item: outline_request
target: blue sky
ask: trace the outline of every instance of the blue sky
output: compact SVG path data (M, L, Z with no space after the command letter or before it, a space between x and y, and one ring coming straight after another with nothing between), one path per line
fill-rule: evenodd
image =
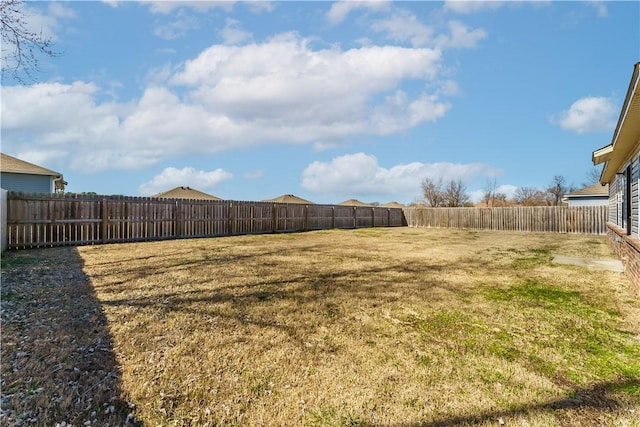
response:
M509 196L519 186L545 188L556 174L578 187L587 181L592 151L610 143L635 62L640 61L640 6L638 2L355 2L189 2L79 1L75 2L28 2L29 27L53 39L61 56L41 59L40 81L23 85L6 78L2 88L2 151L65 174L69 191L105 194L150 195L183 185L231 200L263 200L291 193L317 203L338 203L351 197L368 202L412 202L421 197L420 183L426 178L461 179L475 200L493 180Z

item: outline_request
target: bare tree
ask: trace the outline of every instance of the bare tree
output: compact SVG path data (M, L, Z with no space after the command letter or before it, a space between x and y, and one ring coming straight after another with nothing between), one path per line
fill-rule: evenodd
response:
M466 191L466 187L461 180L456 180L458 181L451 180L444 191L443 195L444 201L443 205L449 207L462 207L470 201L470 198Z
M508 198L506 194L504 193L496 192L492 202L492 207L508 206L509 204Z
M584 184L585 187L588 186L599 183L601 175L602 169L600 166L593 166L588 172L586 176L587 180Z
M515 190L514 198L515 202L520 205L529 206L538 206L546 204L545 194L540 190L536 188L532 187L520 187Z
M547 203L552 206L557 206L561 204L563 196L569 192L574 191L575 187L572 185L568 185L564 176L559 175L555 175L552 180L551 184L547 187L546 191L547 199Z
M2 49L2 77L9 75L21 83L36 80L34 74L39 71L39 55L52 57L60 55L53 48L53 41L39 33L31 31L27 24L27 15L23 8L24 2L20 0L1 0L0 5L0 14Z
M497 186L496 179L494 178L492 179L487 179L485 187L483 191L483 196L482 200L486 205L488 207L493 206L496 199L497 193Z
M423 195L424 199L427 204L432 207L437 207L442 206L444 201L443 192L443 183L441 178L436 181L430 178L423 179L422 185Z

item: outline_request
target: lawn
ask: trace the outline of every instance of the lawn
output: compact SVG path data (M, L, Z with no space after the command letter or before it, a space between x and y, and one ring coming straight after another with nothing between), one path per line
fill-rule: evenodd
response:
M640 426L640 299L624 274L551 262L554 255L601 259L614 257L604 236L493 232L402 227L279 234L48 249L5 253L2 259L2 424L132 425L353 426L555 426Z

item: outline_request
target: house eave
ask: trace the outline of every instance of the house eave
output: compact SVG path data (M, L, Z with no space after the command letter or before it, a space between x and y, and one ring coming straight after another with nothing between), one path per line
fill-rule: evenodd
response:
M597 150L592 153L592 161L594 165L597 165L610 160L613 149L613 144L610 144Z
M48 172L42 171L27 171L27 172L20 170L4 169L0 171L2 173L7 173L25 175L26 175L49 176L55 178L53 179L62 177L62 174L52 171Z
M634 70L615 130L610 144L593 152L592 159L594 165L604 163L600 179L601 184L611 183L615 175L624 165L633 154L635 149L640 143L640 126L638 126L640 119L640 61L634 65Z

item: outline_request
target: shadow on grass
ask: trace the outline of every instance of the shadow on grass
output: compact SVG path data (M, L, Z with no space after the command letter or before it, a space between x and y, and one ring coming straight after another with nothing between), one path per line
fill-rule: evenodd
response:
M543 412L553 413L560 421L564 425L594 426L609 425L601 416L607 413L611 416L610 421L614 423L616 415L622 412L638 411L638 401L634 407L632 403L624 403L609 396L609 392L627 388L637 389L640 385L640 379L622 379L617 381L601 382L587 387L574 389L571 397L554 400L537 404L525 404L509 410L498 410L484 412L467 416L458 416L444 417L433 421L402 424L394 424L393 427L439 427L472 426L489 422L499 424L501 419L506 425L505 419ZM369 426L374 427L375 423Z
M177 285L170 289L155 288L152 295L136 295L125 298L104 298L101 302L103 306L132 307L139 309L150 309L162 313L180 312L191 315L226 318L235 321L239 324L273 328L280 330L303 343L305 332L294 320L299 313L324 311L329 310L348 295L355 300L374 306L399 299L405 290L429 294L432 301L438 298L434 294L435 290L446 292L459 297L465 295L466 291L457 288L443 280L408 284L384 278L389 272L436 274L444 268L437 264L426 266L417 271L415 267L399 264L382 268L374 267L320 273L316 272L305 274L290 275L285 278L255 280L241 284L223 285L210 289L195 289L183 290ZM290 313L292 317L285 323L275 320L269 316L261 316L260 312L269 312L269 308L288 301L295 302L295 309ZM100 285L100 292L107 296L116 289L112 285L106 286ZM379 277L375 283L362 283L362 276L371 277ZM202 261L199 268L208 268L208 261ZM205 283L211 279L207 277L200 280ZM198 284L198 281L192 280L189 285ZM338 313L330 313L332 318Z
M103 305L115 313L120 306L138 322L144 321L154 324L176 314L186 315L191 321L180 328L195 327L206 331L213 323L201 326L202 319L216 319L215 328L221 337L216 344L221 347L235 343L242 344L247 336L264 328L282 331L301 346L305 345L310 332L316 332L316 322L306 322L306 313L313 313L324 324L329 324L349 315L349 303L357 302L359 307L367 310L410 297L432 302L441 298L446 302L450 297L459 300L467 296L468 290L455 286L455 281L447 281L446 274L451 269L435 260L417 263L379 264L367 256L358 267L339 258L327 258L330 268L316 264L286 264L278 258L265 262L263 253L257 247L254 252L233 255L192 253L186 250L165 259L158 256L157 262L111 264L102 271L92 272ZM472 414L452 415L437 418L427 417L424 421L397 425L402 426L456 426L498 422L499 418L515 417L538 413L550 413L558 419L582 417L583 412L594 418L624 410L625 401L611 398L608 391L618 388L638 388L638 381L626 381L602 383L589 388L573 390L565 385L561 389L571 391L571 397L535 404L512 402L506 408ZM468 273L486 267L481 259L473 259L464 266ZM272 276L268 272L287 266L288 274ZM234 332L245 326L256 326L243 334ZM144 340L142 329L126 331L130 335L138 334ZM267 255L286 255L285 251L268 251ZM285 316L280 306L280 301L287 309ZM244 265L239 269L230 268L233 264ZM510 264L500 267L506 270L514 267ZM190 277L189 271L201 272ZM592 425L588 423L573 423L572 425ZM139 351L137 343L131 353Z
M2 258L1 318L2 326L2 364L0 425L36 425L51 426L63 422L69 425L142 425L133 416L128 402L121 389L121 373L114 354L112 340L105 315L97 299L90 281L83 272L83 263L75 247L3 253Z

